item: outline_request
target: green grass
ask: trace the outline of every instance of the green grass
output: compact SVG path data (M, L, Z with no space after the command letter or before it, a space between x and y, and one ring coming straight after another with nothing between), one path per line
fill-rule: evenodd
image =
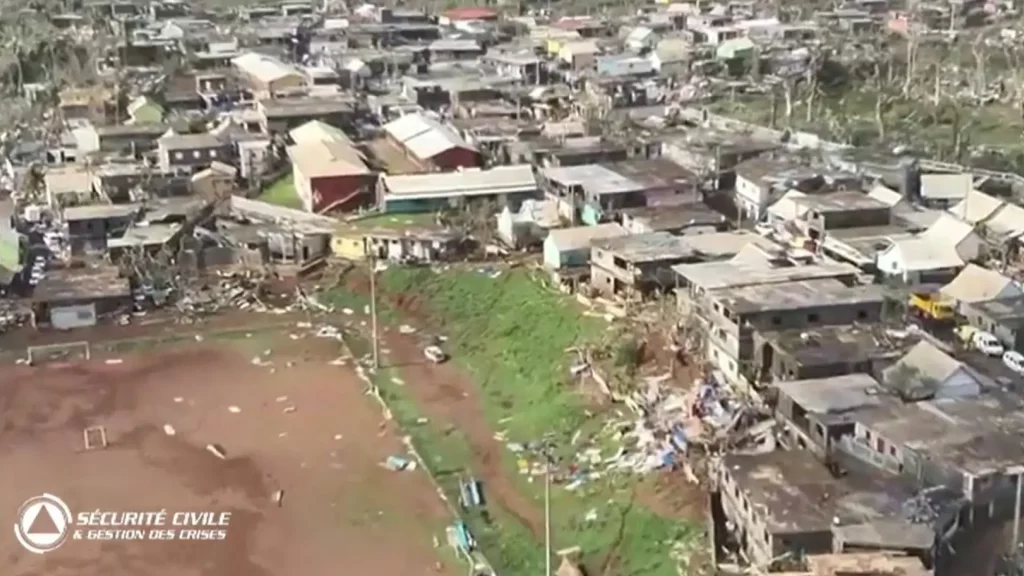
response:
M292 174L288 172L273 182L264 187L257 200L288 208L303 209L303 205L295 189Z
M603 322L581 316L565 296L543 287L524 271L506 272L494 279L476 270L452 270L439 274L429 269L392 268L380 275L382 291L418 295L433 315L445 322L441 330L449 339L447 346L455 361L472 373L483 394L481 409L490 425L518 442L537 440L545 435L553 439L563 455L569 456L580 448L571 446L568 439L579 429L584 439L601 428L603 419L590 416L568 381L569 354L564 349L583 341L602 338L607 328ZM669 553L674 541L699 542L700 528L660 516L633 502L637 478L622 474L591 481L573 493L557 486L552 489L552 519L554 548L581 546L588 569L600 574L609 555L616 559L608 573L621 575L676 576L677 568ZM453 503L457 501L456 473L473 469L475 462L466 437L446 424L420 421L415 401L388 377L378 378L378 386L440 480ZM493 501L488 507L489 520L472 512L465 517L476 538L501 575L532 576L544 570L543 542ZM522 493L533 500L539 513L542 509L542 481L530 483L516 471L514 454L506 453L506 469ZM598 515L596 520L585 519L592 510Z

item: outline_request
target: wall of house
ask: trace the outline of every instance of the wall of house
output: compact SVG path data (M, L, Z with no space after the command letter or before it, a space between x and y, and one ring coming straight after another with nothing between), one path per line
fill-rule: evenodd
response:
M211 148L204 148L184 150L168 150L162 144L157 148L162 170L167 171L173 168L178 167L197 169L208 167L212 162L217 161L233 165L232 153L232 147L227 145Z
M1009 349L1024 351L1024 331L1017 328L1015 323L1007 322L1002 323L989 317L975 308L969 303L963 303L960 312L970 325L993 334Z
M427 160L435 166L443 171L453 171L461 167L465 168L472 167L479 167L481 164L480 154L476 151L471 149L460 147L454 147L440 153Z
M376 174L360 175L330 176L314 178L310 184L311 191L312 211L318 212L332 206L334 210L348 212L372 206L374 202L374 193L376 181Z
M366 256L366 248L365 237L361 234L355 234L351 235L336 235L332 236L330 245L332 254L335 256L352 260L363 260Z
M738 537L745 544L744 548L751 563L765 565L770 562L773 557L772 551L774 547L767 525L762 519L758 517L745 493L742 491L728 472L723 469L719 479L719 487L724 515L730 521L737 527Z
M767 207L769 202L769 196L766 190L758 183L748 179L737 173L735 181L735 196L737 208L743 214L746 219L753 221L759 220L764 211Z
M586 266L590 261L591 250L589 247L578 249L560 250L550 236L544 241L544 261L545 265L552 269L558 269L581 266Z
M887 207L853 210L824 213L819 220L820 225L827 230L857 227L884 226L889 224L891 220L891 209Z

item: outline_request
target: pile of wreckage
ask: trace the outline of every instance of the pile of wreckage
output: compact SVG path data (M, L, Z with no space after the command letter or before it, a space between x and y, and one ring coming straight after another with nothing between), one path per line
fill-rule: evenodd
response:
M716 453L727 449L759 453L772 451L776 448L774 420L763 418L761 411L742 400L720 383L724 381L721 375L711 372L697 381L690 391L684 392L669 386L670 374L645 378L635 392L619 398L630 410L632 417L610 421L593 437L581 442L581 432L577 432L571 440L574 456L570 462L552 461L548 442L544 439L533 442L511 442L502 431L495 436L514 453L520 474L539 478L550 472L553 481L571 491L608 475L623 472L644 475L661 469L680 469L696 485L699 479L690 461L690 456Z
M270 278L265 272L246 270L229 273L218 273L216 282L212 285L204 283L182 289L181 297L175 301L175 306L185 321L212 315L224 310L236 310L280 315L295 311L332 312L332 308L319 302L313 297L308 295L300 288L296 288L292 298L288 298L269 292Z

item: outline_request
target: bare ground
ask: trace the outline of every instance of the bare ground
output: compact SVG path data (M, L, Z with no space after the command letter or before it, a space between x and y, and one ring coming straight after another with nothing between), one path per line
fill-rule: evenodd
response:
M362 387L350 370L313 359L326 340L291 342L292 352L274 349L275 368L255 366L238 350L194 346L129 358L117 366L96 362L34 368L5 366L0 374L0 458L6 472L0 476L0 516L10 527L23 500L46 491L62 497L74 512L100 509L116 511L205 510L233 512L227 540L219 542L67 542L58 550L40 557L24 551L10 534L1 541L0 572L6 576L255 576L353 574L435 574L439 570L430 535L440 534L448 516L423 471L391 472L378 465L390 454L405 454L398 438L382 424L378 407L362 395ZM92 425L105 425L110 445L106 450L83 451L82 429ZM202 449L208 442L223 445L229 457L224 462ZM285 368L282 354L310 357ZM278 488L286 491L283 506L275 506L271 497ZM173 437L162 432L165 423L177 429ZM295 413L283 413L286 406L295 406Z

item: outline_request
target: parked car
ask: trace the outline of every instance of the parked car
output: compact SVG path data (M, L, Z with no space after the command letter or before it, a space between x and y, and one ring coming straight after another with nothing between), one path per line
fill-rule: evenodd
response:
M992 333L980 331L975 332L972 338L972 344L974 348L989 356L998 357L1002 356L1005 351L1004 347L1000 341Z
M1002 357L1004 365L1006 366L1015 373L1024 375L1024 355L1016 351L1011 350L1004 353Z
M445 352L438 346L434 345L431 345L424 348L424 354L427 359L433 363L437 364L445 362L448 358Z

